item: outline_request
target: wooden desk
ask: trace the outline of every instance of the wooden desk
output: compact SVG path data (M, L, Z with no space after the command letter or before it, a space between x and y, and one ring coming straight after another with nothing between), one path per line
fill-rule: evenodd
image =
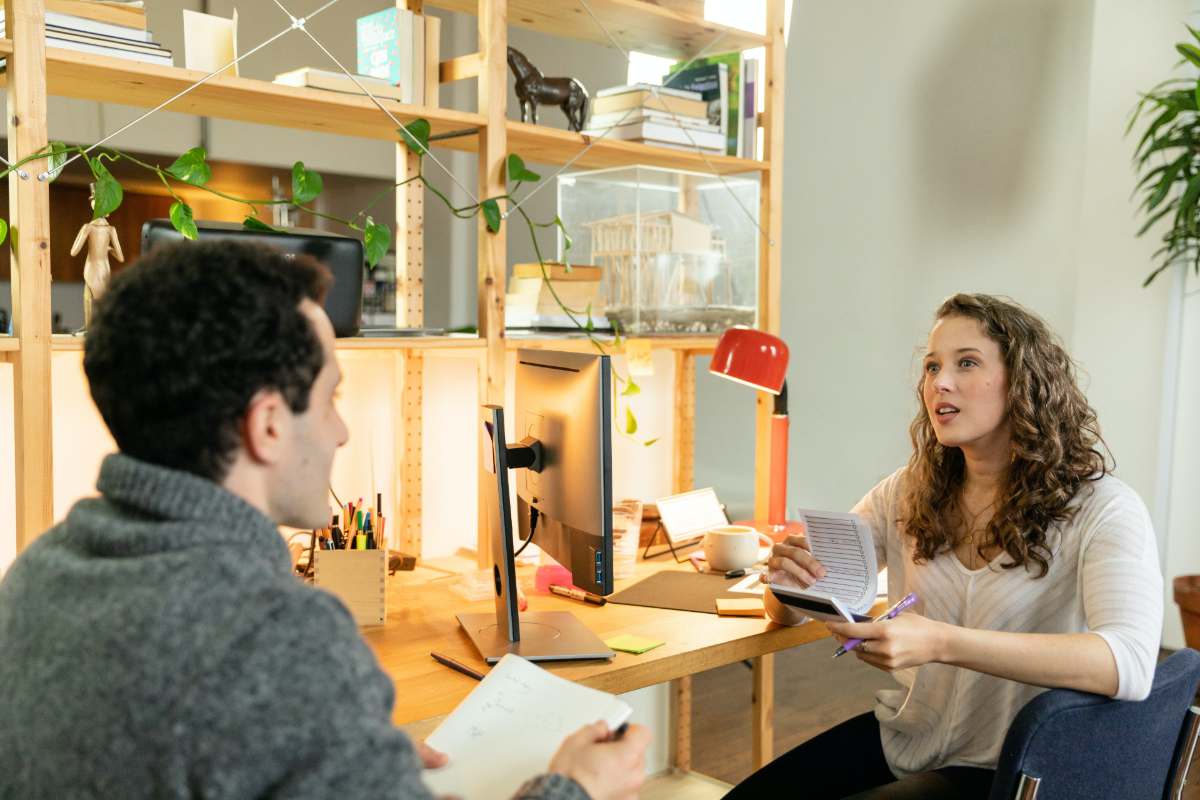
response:
M677 700L683 704L675 720L685 728L689 724L690 684L685 680L695 673L747 659L754 659L755 763L764 764L772 757L773 653L828 636L825 626L815 622L790 629L760 618L720 617L708 614L612 604L599 607L532 591L533 569L522 569L519 576L533 610L569 610L604 640L623 632L665 641L662 646L641 655L618 653L612 661L542 663L550 672L611 693L623 693L668 681L684 680L676 689ZM456 578L420 568L417 572L390 579L387 625L363 629L363 635L376 654L383 669L394 679L396 689L395 722L402 725L449 713L478 683L433 661L429 653L435 649L485 672L489 669L455 619L456 612L493 610L492 600L469 603L448 588ZM617 583L617 591L662 569L692 570L688 564L676 565L669 557L638 562L635 577ZM678 759L686 769L687 751L682 746Z

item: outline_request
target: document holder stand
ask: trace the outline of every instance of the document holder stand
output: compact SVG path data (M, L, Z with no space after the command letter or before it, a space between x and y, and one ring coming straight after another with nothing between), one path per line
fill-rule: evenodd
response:
M702 542L702 536L689 541L679 543L678 547L671 539L660 520L643 552L643 560L654 558L670 552L677 563L683 563L686 559L680 556L680 551L694 547ZM658 541L660 533L666 541L666 548L654 553L650 553L650 549Z

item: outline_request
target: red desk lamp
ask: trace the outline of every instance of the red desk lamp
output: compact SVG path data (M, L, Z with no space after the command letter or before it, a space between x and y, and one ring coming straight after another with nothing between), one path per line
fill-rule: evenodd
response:
M709 369L711 373L775 395L774 409L771 419L770 448L770 471L767 533L777 539L802 531L802 523L787 521L787 472L789 420L786 407L787 403L786 375L790 353L785 342L777 336L755 329L737 325L726 330L718 341Z

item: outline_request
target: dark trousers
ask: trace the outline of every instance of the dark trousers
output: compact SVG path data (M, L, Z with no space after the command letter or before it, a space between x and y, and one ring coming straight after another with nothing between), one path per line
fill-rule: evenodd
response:
M776 759L750 776L725 796L725 800L744 800L777 796L802 797L806 800L950 800L987 800L995 771L981 768L947 767L898 779L889 769L882 749L879 725L873 713L868 712L833 727Z

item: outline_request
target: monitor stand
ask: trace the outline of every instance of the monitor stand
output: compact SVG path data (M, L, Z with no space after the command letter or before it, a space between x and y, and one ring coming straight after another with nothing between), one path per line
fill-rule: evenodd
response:
M563 611L525 612L519 615L519 641L509 641L506 633L498 624L495 614L485 613L457 614L457 620L488 664L498 662L504 655L511 653L532 661L553 661L583 659L608 659L613 657L613 652L602 640L571 613Z
M483 493L486 498L486 514L494 557L495 613L458 613L459 623L488 663L494 663L510 653L532 660L612 659L615 655L600 638L569 612L554 611L518 613L518 595L514 554L512 548L512 521L509 494L508 470L523 468L541 470L541 445L535 441L523 441L521 445L509 447L505 441L503 408L486 404L482 409L483 439L481 486L491 483L493 491Z

